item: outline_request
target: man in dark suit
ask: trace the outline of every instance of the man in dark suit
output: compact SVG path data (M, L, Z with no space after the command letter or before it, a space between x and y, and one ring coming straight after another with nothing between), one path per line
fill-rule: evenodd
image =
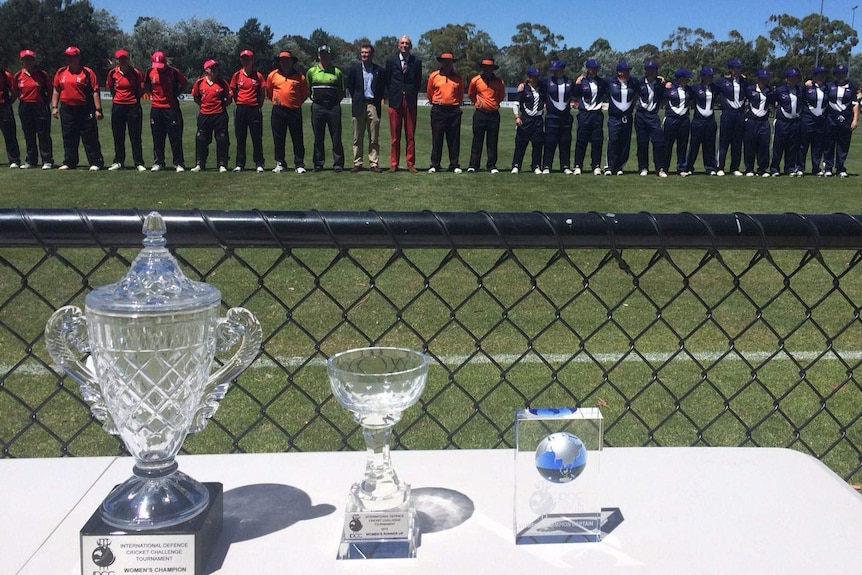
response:
M353 139L353 167L350 172L355 173L363 170L364 138L367 131L369 140L369 156L370 172L379 172L378 162L379 154L379 130L381 110L381 102L383 98L383 69L372 61L374 52L373 46L369 44L363 44L360 48L360 60L352 65L348 73L347 89L352 97Z
M385 66L385 90L388 101L388 112L390 124L391 140L390 165L389 172L397 171L400 158L401 131L403 124L406 140L406 158L408 171L416 174L415 159L415 142L414 137L417 118L417 100L422 82L422 61L411 54L412 42L408 36L402 36L398 43L398 53L387 60Z

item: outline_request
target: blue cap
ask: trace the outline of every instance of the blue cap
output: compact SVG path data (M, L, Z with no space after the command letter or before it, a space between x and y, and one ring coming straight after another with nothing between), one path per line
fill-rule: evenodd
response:
M530 66L526 71L526 75L529 76L539 76L540 74L539 69L534 66ZM552 64L552 68L553 70L553 66Z
M785 71L785 77L796 77L801 76L800 71L796 68L790 68Z
M729 68L740 68L742 67L742 63L738 59L734 58L729 60L728 59L727 66Z
M599 64L596 59L591 58L586 61L585 66L585 67L590 68L599 68Z
M823 66L817 66L813 68L812 72L812 76L815 75L827 72L827 68Z
M674 74L675 77L678 78L682 77L683 78L691 78L691 73L688 69L684 68L679 68L681 69L676 70Z
M715 74L713 68L709 66L703 66L700 71L700 75L701 77L706 76L714 76Z
M833 70L833 74L837 75L840 74L847 74L848 72L848 67L845 65L837 65Z
M770 77L771 75L768 69L760 69L757 73L757 77L759 78L763 78L765 79Z
M631 66L625 61L620 61L616 66L616 70L618 71L631 70Z
M659 66L657 62L653 60L649 60L644 63L644 69L655 69L657 70Z
M551 72L561 70L566 68L566 62L561 60L552 60L550 68Z

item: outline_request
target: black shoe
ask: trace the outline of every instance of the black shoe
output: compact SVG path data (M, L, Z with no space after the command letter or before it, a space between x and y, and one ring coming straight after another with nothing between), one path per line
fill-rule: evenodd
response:
M314 166L313 171L313 172L318 173L316 172L321 172L323 169L323 167L321 166Z
M343 171L343 167L341 166L335 166L334 168L334 172L339 173Z

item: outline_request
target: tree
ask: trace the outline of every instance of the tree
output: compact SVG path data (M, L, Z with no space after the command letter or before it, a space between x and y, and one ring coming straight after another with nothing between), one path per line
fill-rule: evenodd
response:
M200 77L203 73L202 65L208 59L213 58L221 64L221 72L223 76L228 76L239 67L236 56L236 38L234 33L214 19L201 20L197 18L193 18L186 20L181 20L173 26L166 52L172 59L173 65L181 69L190 79Z
M497 58L499 50L487 32L477 29L475 25L469 22L462 25L450 24L444 27L427 31L420 38L416 49L417 53L426 63L424 70L426 75L436 68L436 57L443 52L451 52L459 61L456 67L458 71L464 78L466 83L479 72L480 68L479 64L483 58Z
M785 54L775 60L773 65L779 72L791 66L798 67L808 73L818 60L820 64L830 67L838 63L846 63L849 59L852 48L858 44L857 32L842 20L830 20L824 16L822 20L822 32L820 14L813 13L801 19L787 14L771 15L769 21L773 26L769 33L770 38Z
M660 56L660 74L671 75L674 70L685 67L693 71L697 70L704 65L713 65L715 56L714 47L714 34L701 28L693 29L679 26L661 45L662 49Z
M564 38L562 35L553 34L546 25L524 22L517 25L516 34L511 37L512 45L507 48L507 63L522 72L531 66L536 66L543 74L548 72L553 53L555 54Z
M273 33L268 25L261 26L260 22L255 18L249 18L238 30L236 36L237 49L240 51L248 48L254 52L257 66L262 72L267 72L275 67L273 48L272 44L273 38Z

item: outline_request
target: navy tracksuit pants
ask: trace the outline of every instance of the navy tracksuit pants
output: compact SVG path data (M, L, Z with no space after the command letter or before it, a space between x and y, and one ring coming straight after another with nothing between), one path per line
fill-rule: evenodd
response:
M692 171L697 160L701 147L703 151L703 167L706 172L717 171L716 150L716 139L717 125L714 116L702 117L695 113L695 118L691 121L690 136L690 142L686 162L686 167L687 171Z
M552 169L554 157L559 148L559 161L561 171L570 166L573 119L570 112L560 113L549 111L545 117L544 133L543 160L540 165L544 168Z
M586 154L587 145L589 144L591 148L591 160L590 169L601 168L601 164L603 141L603 132L604 116L603 112L599 110L594 111L582 110L577 114L578 125L577 129L574 162L574 167L583 167Z
M769 158L770 126L768 116L761 119L746 118L745 123L744 148L744 156L745 172L762 174L769 171ZM755 159L757 168L755 171Z
M637 147L638 170L649 169L649 143L653 144L653 158L656 172L662 169L667 169L665 154L665 146L664 133L659 115L651 112L638 111L635 115L635 127Z
M630 153L630 147L633 123L633 116L629 115L617 116L609 115L607 123L608 131L607 168L615 173L622 170L629 159Z
M543 120L541 115L537 116L531 116L521 115L522 124L516 128L515 141L515 147L513 158L512 167L521 169L526 150L528 144L532 144L532 152L530 169L543 168L543 148L545 136L543 128ZM571 135L569 132L569 140Z
M720 122L719 147L717 166L719 169L724 170L728 149L730 152L730 157L729 172L739 171L741 159L745 129L744 124L745 111L741 109L737 110L731 109L722 111Z
M777 118L774 123L774 132L771 167L770 170L774 175L780 173L780 164L783 154L784 158L784 173L789 174L801 169L799 160L801 123L799 119L791 120Z
M686 171L687 149L690 131L691 121L688 116L676 116L670 115L665 117L663 126L666 145L665 154L665 165L670 166L674 143L676 146L677 156L676 171Z

